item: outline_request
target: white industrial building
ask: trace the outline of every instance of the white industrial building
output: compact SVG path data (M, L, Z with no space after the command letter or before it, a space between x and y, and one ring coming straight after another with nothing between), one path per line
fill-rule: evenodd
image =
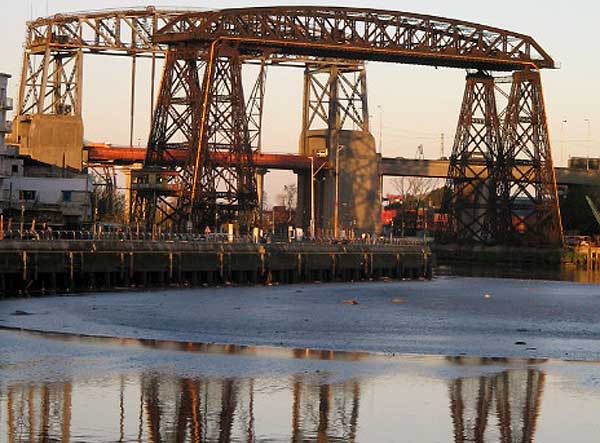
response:
M23 222L30 224L34 219L40 223L47 223L54 227L76 228L90 222L92 217L92 195L93 185L89 176L69 169L48 165L19 155L18 147L5 145L5 137L11 130L11 124L6 114L13 109L13 102L7 95L7 86L10 75L0 73L0 210L4 216L5 230L8 225Z

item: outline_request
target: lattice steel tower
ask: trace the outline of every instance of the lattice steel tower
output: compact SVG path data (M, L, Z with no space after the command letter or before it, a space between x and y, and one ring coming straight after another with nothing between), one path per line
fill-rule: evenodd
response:
M462 243L478 243L491 244L497 242L501 228L499 226L499 197L502 193L502 181L500 176L502 157L502 146L499 120L496 105L494 79L486 73L480 72L467 75L465 91L455 139L450 161L447 185L443 204L449 219L447 240Z
M556 182L548 131L546 113L539 71L526 70L513 73L513 83L505 118L503 132L505 155L503 177L507 182L507 187L504 205L508 222L504 224L506 238L510 243L521 244L557 246L562 243L562 227Z
M256 105L250 102L251 115L247 115L242 82L242 63L239 52L226 44L213 44L207 51L173 48L168 52L159 99L156 109L144 169L137 174L133 188L135 193L134 220L143 220L148 227L154 224L169 226L174 229L201 230L206 226L217 227L224 223L238 223L243 228L252 224L258 203L256 173L253 162L251 141L256 139L260 128L249 129L249 121L256 124ZM171 153L180 148L187 152L185 165L178 166ZM253 88L251 99L262 102L262 97L257 97L265 90L262 86ZM198 67L203 73L202 86L199 83ZM258 82L264 78L261 72Z

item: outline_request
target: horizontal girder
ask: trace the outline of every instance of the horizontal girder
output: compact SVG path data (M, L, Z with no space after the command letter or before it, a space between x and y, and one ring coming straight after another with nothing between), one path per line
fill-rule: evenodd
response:
M369 60L413 64L507 71L534 67L539 68L555 68L554 61L535 40L528 36L500 29L469 22L425 15L392 11L330 7L264 7L197 12L174 17L163 27L159 29L153 41L158 44L196 43L209 44L220 39L237 42L243 51L260 53L267 50L277 53L309 55L321 57L332 57L355 60Z
M58 14L28 22L28 26L25 47L27 51L34 53L38 52L43 53L47 45L54 51L76 50L80 49L86 52L130 55L135 54L163 53L166 48L156 44L151 39L159 28L163 27L176 17L191 10L162 10L151 7L142 9L109 10L96 12L86 12L70 14Z
M124 166L143 163L146 157L147 148L112 147L114 146L92 144L85 147L89 164L112 164ZM255 153L253 155L253 164L258 168L265 169L302 171L310 170L311 162L309 157L293 154ZM188 151L183 149L171 149L166 151L163 160L157 160L156 164L163 166L183 166L188 157ZM211 161L217 166L228 166L234 162L233 156L225 152L214 152L210 154ZM327 160L318 158L314 162L317 169Z
M382 158L381 175L390 177L402 176L444 179L448 177L448 160L420 160L400 158ZM146 148L113 147L106 145L87 145L86 149L88 158L88 164L112 164L124 166L143 163L146 153ZM253 162L256 167L267 169L279 170L310 171L311 166L310 157L293 154L281 154L255 153ZM591 171L562 168L556 168L557 183L563 185L577 185L600 186L600 174ZM171 164L181 165L185 160L186 150L173 151ZM215 162L225 164L228 160L226 156L220 156ZM327 160L315 159L315 168L317 169ZM170 162L165 161L165 165Z

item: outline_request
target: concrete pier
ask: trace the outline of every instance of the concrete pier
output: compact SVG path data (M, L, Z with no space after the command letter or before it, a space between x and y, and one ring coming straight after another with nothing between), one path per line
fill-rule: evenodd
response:
M431 253L421 244L363 244L278 243L266 244L240 243L220 243L173 241L122 241L104 240L36 241L5 240L0 243L0 294L5 297L111 290L179 286L200 286L226 284L254 284L344 281L356 281L382 278L409 279L430 278L432 270Z

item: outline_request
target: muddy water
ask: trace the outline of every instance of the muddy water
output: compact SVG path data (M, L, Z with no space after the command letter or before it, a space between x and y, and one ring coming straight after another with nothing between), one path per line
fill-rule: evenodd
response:
M570 282L582 284L593 284L600 285L600 270L590 270L567 264L562 266L558 269L547 269L540 267L519 268L515 267L510 268L493 266L469 265L440 265L434 270L437 276L485 277L516 279L529 279Z
M402 356L360 353L224 346L206 344L91 338L57 334L34 334L0 330L0 442L58 441L63 442L246 442L253 441L284 442L399 442L535 442L591 441L600 435L600 422L596 419L600 404L600 367L597 363L551 361Z

